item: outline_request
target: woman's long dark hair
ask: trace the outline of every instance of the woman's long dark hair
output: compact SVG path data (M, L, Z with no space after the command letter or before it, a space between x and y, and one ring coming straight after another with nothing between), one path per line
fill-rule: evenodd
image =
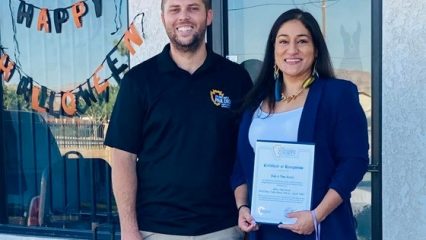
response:
M281 26L286 22L292 20L299 20L307 29L310 33L312 37L314 48L317 52L316 65L316 69L320 77L325 78L333 78L335 77L328 50L318 23L312 15L299 9L292 9L280 15L274 23L272 27L267 41L265 55L262 67L259 76L256 80L252 89L248 94L243 105L245 109L255 110L262 100L268 99L269 112L273 112L275 108L274 88L275 84L273 76L273 68L275 64L274 53L274 45L277 34Z

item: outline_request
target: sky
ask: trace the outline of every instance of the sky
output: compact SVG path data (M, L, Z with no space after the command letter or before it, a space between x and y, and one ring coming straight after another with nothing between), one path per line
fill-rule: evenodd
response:
M94 72L114 46L114 40L119 40L127 28L127 0L102 0L102 16L96 17L94 4L92 0L86 0L88 13L82 17L83 23L82 28L77 28L74 23L71 9L68 9L69 19L63 26L61 33L56 33L54 26L53 11L49 11L52 30L51 34L37 30L37 20L40 13L40 9L34 9L34 15L30 28L25 27L25 19L23 24L17 24L17 14L20 0L2 0L0 11L0 42L13 61L20 63L22 70L40 84L58 92L72 89L85 82ZM76 0L63 0L59 1L45 0L26 0L25 2L34 6L51 10L68 7L77 2ZM106 64L100 74L101 79L109 77L110 73ZM10 80L10 84L19 84L19 76L16 71L14 77ZM127 63L127 58L120 57L117 53L112 56L117 57L120 63ZM16 35L13 30L13 22L16 27ZM117 33L115 27L119 28Z

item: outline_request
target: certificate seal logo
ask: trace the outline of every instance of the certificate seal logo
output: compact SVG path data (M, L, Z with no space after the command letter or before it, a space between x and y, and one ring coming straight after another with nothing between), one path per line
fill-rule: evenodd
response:
M275 145L274 147L273 145L273 150L274 154L277 159L291 158L295 158L297 157L297 153L296 150L292 149L289 149L284 146L279 145Z
M265 208L263 206L259 206L257 209L258 214L261 216L264 214Z

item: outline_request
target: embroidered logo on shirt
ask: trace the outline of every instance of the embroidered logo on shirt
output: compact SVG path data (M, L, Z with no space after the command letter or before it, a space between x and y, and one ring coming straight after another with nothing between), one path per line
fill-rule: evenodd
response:
M219 106L223 108L230 108L231 106L231 99L227 96L225 96L223 92L219 90L214 89L210 91L210 96L212 101L214 105Z

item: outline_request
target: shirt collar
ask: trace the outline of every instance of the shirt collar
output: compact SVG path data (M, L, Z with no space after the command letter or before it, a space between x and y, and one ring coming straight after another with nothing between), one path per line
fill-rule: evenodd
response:
M172 58L170 54L170 43L165 46L163 50L159 55L159 63L160 71L164 72L183 71L177 65ZM203 72L207 70L211 67L212 67L214 62L216 59L216 57L212 50L208 47L207 48L207 56L204 62L194 73Z

